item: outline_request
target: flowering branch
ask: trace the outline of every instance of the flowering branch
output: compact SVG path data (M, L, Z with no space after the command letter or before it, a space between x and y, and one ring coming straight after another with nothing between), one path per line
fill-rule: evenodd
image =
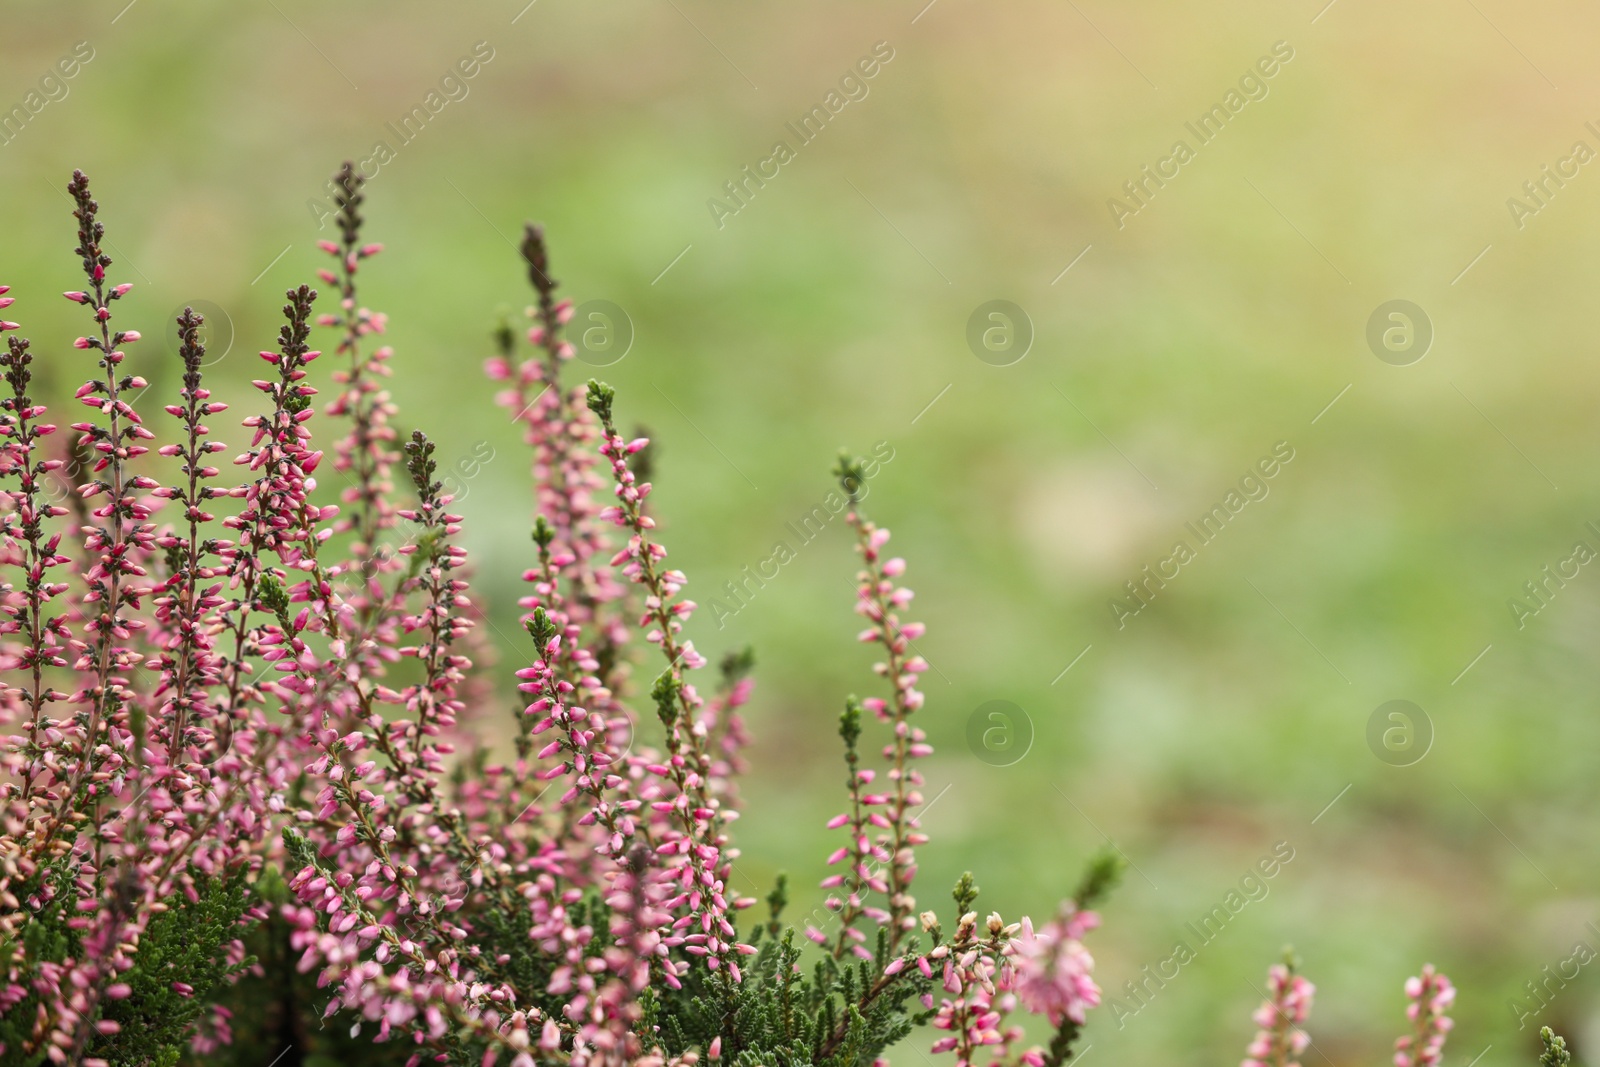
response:
M167 406L166 411L183 422L186 439L182 444L168 444L157 449L159 455L180 458L186 485L156 488L151 495L170 499L182 506L187 530L182 535L171 531L157 538L156 544L168 552L170 576L156 601L156 620L168 631L167 646L161 658L162 683L156 692L171 693L162 717L172 716L167 738L169 763L177 766L189 745L205 739L189 737L190 722L205 718L210 710L207 692L222 670L215 654L211 620L215 609L221 606L220 584L202 589L202 585L224 574L226 568L207 566L206 558L216 553L219 544L202 533L216 516L205 509L213 500L230 495L229 491L203 484L220 474L205 458L226 448L222 443L203 440L210 433L202 420L226 410L227 404L210 401L211 392L202 385L202 364L206 348L198 336L204 318L187 307L177 320L184 373L180 404Z
M929 667L921 655L909 655L911 642L925 633L923 623L901 623L896 612L908 605L914 594L894 582L906 570L903 558L881 559L881 550L891 535L868 520L860 510L860 492L867 479L861 464L842 456L835 472L852 506L845 519L855 531L863 568L858 574L856 611L872 623L858 635L861 641L882 644L885 660L874 665L875 672L891 681L891 701L871 697L862 704L891 726L893 740L884 750L892 793L883 797L862 798L864 804L880 803L887 808L884 831L878 838L879 850L888 855L887 897L889 914L880 922L889 928L891 951L914 926L915 898L908 892L916 872L914 847L928 841L911 809L922 805L921 774L910 765L910 760L933 754L922 729L911 726L910 717L925 701L916 686L917 676Z
M850 841L828 857L829 866L850 860L847 873L828 876L821 884L823 888L847 887L844 899L830 898L827 906L838 913L840 930L832 950L833 957L838 961L850 950L863 959L873 958L863 944L866 936L853 924L867 910L863 902L869 888L883 894L888 892L887 882L872 870L872 864L889 860L888 852L871 844L867 828L870 820L873 825L888 826L886 817L866 810L873 804L882 804L888 799L862 792L872 782L876 772L860 766L857 742L860 736L861 703L853 696L848 699L840 721L840 735L845 743L845 759L848 771L846 783L851 808L828 821L828 829L848 827ZM826 938L813 926L807 934L819 943L826 943ZM888 914L875 908L870 913L882 923L888 920Z
M1290 953L1282 964L1275 965L1269 970L1267 999L1253 1015L1258 1030L1248 1047L1243 1067L1300 1067L1298 1058L1309 1044L1309 1036L1300 1028L1309 1016L1315 987L1303 977L1295 973L1295 961Z
M1424 966L1420 975L1408 979L1404 988L1408 1001L1406 1015L1413 1025L1413 1033L1396 1040L1395 1067L1436 1067L1440 1063L1446 1038L1454 1023L1446 1013L1455 1000L1455 990L1450 980L1430 964Z
M29 675L24 695L27 723L26 745L6 758L13 772L21 778L20 802L26 818L31 815L33 791L47 764L41 744L41 721L45 706L63 697L45 682L46 669L67 667L62 651L72 638L63 615L46 616L47 605L70 588L66 583L49 580L49 572L72 561L57 551L62 534L46 535L44 522L68 513L45 498L42 482L61 462L40 457L41 440L55 431L55 426L37 421L47 410L30 396L32 359L29 340L10 335L0 359L11 395L0 401L0 435L4 435L4 472L16 475L20 487L3 495L11 513L6 515L3 532L8 548L20 548L21 557L13 562L23 574L24 591L20 601L7 595L3 610L9 620L0 625L0 633L25 635L14 666ZM14 303L7 286L0 286L0 312ZM18 329L18 323L0 319L0 333Z
M356 557L376 563L377 537L394 522L394 508L389 502L390 472L397 458L389 444L395 435L386 423L396 409L377 379L390 374L387 362L393 351L385 345L363 355L362 339L385 331L387 317L359 306L356 279L361 262L382 251L382 245L361 242L364 177L347 161L332 179L341 241L321 241L318 246L336 260L337 270L320 269L319 276L338 290L339 312L319 317L319 325L337 327L341 334L335 353L348 359L347 367L333 371L332 378L344 388L328 407L328 415L349 417L351 432L336 444L334 468L353 475L353 483L341 494L350 511L337 528L356 532L356 542L350 550ZM374 608L369 606L365 613L369 618Z
M125 356L119 346L141 339L137 331L112 331L109 304L128 293L130 284L107 285L106 270L113 261L100 248L105 231L84 173L76 170L68 186L78 221L78 252L91 289L64 294L71 301L91 307L99 336L78 337L74 347L100 352L101 377L88 379L75 395L81 402L106 416L106 425L90 422L72 424L95 455L91 479L80 490L86 500L101 496L107 500L90 514L107 525L91 527L84 544L93 561L84 576L89 589L83 600L96 613L87 620L84 632L95 635L93 650L85 648L75 667L91 672L92 680L74 700L90 708L82 733L80 763L53 824L58 827L68 805L90 798L96 806L106 790L98 771L106 761L115 759L119 766L125 757L112 754L131 740L106 731L125 711L129 694L124 672L138 664L140 656L124 642L144 624L123 613L136 608L145 590L129 583L147 573L137 560L151 548L154 539L149 506L133 498L131 490L157 488L153 479L128 476L124 464L149 450L136 442L154 437L131 406L121 398L122 391L145 387L144 378L119 373Z
M627 545L611 562L624 564L621 572L645 592L645 613L640 624L652 626L644 640L658 646L669 663L650 691L666 733L669 761L649 766L652 773L671 780L677 791L676 799L655 802L656 810L669 811L677 818L683 838L665 843L657 849L687 859L680 872L681 900L691 903L691 913L680 917L674 928L701 927L684 938L691 954L707 953L712 970L725 966L736 982L740 972L734 956L754 950L737 942L737 932L727 917L731 908L725 893L718 799L710 795L707 783L710 767L704 723L696 721L700 699L683 674L706 663L688 640L679 641L683 621L696 607L692 601L675 599L686 579L680 571L657 569L667 550L649 537L656 522L642 510L652 486L637 481L626 459L649 444L643 438L626 443L616 431L612 413L615 391L592 379L587 390L587 404L600 420L604 433L600 451L611 463L618 503L599 514L631 532Z

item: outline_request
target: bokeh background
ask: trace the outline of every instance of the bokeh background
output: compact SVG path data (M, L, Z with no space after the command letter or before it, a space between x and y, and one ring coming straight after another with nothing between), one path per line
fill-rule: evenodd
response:
M1319 989L1307 1064L1381 1063L1402 1026L1402 981L1432 960L1461 986L1450 1065L1530 1063L1537 1021L1568 1030L1582 1055L1600 1055L1596 965L1529 997L1583 945L1600 952L1600 871L1595 836L1600 567L1572 565L1539 604L1523 591L1585 543L1600 551L1594 343L1600 168L1575 161L1575 141L1600 150L1594 6L1500 0L988 3L966 0L776 5L685 0L376 2L6 4L0 106L18 104L82 41L94 56L0 146L0 268L59 400L80 376L75 310L53 294L78 284L65 182L74 166L90 172L147 342L136 356L159 392L177 379L160 323L185 303L208 302L232 321L232 351L211 370L224 397L243 400L285 290L321 265L316 199L337 162L393 148L368 185L368 233L389 248L364 275L366 303L390 313L399 426L428 428L448 461L493 455L466 484L467 537L503 632L511 634L530 517L526 454L480 371L494 323L530 296L512 244L525 218L546 223L564 293L621 308L634 337L625 357L600 373L619 389L622 418L651 428L665 537L704 605L820 501L837 448L893 447L866 503L908 559L927 660L928 810L919 895L937 901L964 868L977 872L984 907L1044 916L1108 839L1134 864L1092 940L1104 986L1129 1011L1095 1016L1087 1055L1106 1064L1237 1062L1267 965L1291 942ZM759 897L788 870L798 918L814 908L842 773L834 724L844 694L874 690L851 605L848 533L836 522L721 626L703 609L689 633L707 654L753 643L759 663L738 888ZM1294 458L1124 626L1109 606L1282 441ZM1188 930L1283 841L1294 858L1203 948ZM882 41L894 56L809 144L788 130ZM1186 130L1276 46L1293 55L1207 145ZM1375 309L1400 298L1422 310L1432 344L1378 355L1366 337ZM390 130L481 42L493 58L406 144ZM781 139L796 156L721 225L707 202ZM1182 139L1196 156L1119 226L1107 202ZM1012 348L973 350L968 320L993 299L1014 303ZM1141 1004L1123 989L1183 939L1197 956ZM1415 705L1387 741L1368 741L1374 712L1394 699Z

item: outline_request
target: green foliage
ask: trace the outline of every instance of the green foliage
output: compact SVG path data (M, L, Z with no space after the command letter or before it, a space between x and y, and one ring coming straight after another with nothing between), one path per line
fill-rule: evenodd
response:
M1092 910L1099 905L1120 880L1127 866L1126 860L1108 844L1092 858L1071 898L1081 910Z
M651 696L656 706L659 717L664 726L670 728L678 717L680 705L679 696L682 686L682 682L669 667L658 676L651 689Z
M200 1021L225 987L255 962L251 956L230 963L228 946L245 935L249 891L244 871L221 878L198 877L193 885L195 900L178 893L165 911L155 914L142 935L131 968L116 979L130 987L131 995L120 999L102 998L95 1004L92 1019L118 1022L121 1031L113 1035L89 1034L83 1055L102 1058L115 1067L173 1067L186 1047L191 1028ZM24 930L22 947L32 967L83 957L80 933L69 926L77 896L73 886L79 865L63 860L44 868L22 888L19 898L40 900ZM0 1043L7 1051L5 1067L34 1067L47 1061L44 1055L25 1056L18 1051L29 1041L38 1005L36 997L28 996L0 1017ZM17 945L0 941L0 964L15 956ZM191 996L178 992L179 985L193 989Z
M532 539L540 548L542 552L548 549L555 536L555 530L546 517L541 514L537 518L532 531Z
M723 685L731 688L735 684L750 674L755 665L755 655L753 646L746 645L727 652L719 664Z
M1070 1061L1075 1054L1075 1046L1083 1028L1070 1019L1064 1019L1061 1025L1056 1031L1045 1051L1044 1063L1046 1067L1057 1067Z
M187 1042L188 1033L216 1000L216 993L255 962L250 956L234 964L227 961L227 947L243 933L241 923L250 898L244 870L223 878L197 880L192 901L183 892L176 895L166 911L155 914L143 935L132 968L119 977L132 991L125 999L101 1001L101 1017L120 1023L120 1033L91 1041L90 1051L116 1067L144 1067L148 1064L174 1065ZM192 987L192 993L179 993L179 985Z
M802 953L790 928L780 938L756 933L757 954L747 960L741 984L693 970L681 991L652 986L640 1025L642 1034L657 1026L660 1040L670 1055L694 1049L704 1058L713 1039L722 1037L721 1062L732 1067L863 1067L904 1036L925 1016L906 1012L905 1002L932 987L913 967L888 980L883 977L888 941L881 939L875 959L836 963L831 957L818 961L808 979L800 963Z
M259 579L256 592L256 598L260 607L273 615L286 632L293 632L293 626L289 615L290 605L288 594L278 577L269 571L263 573Z
M846 744L846 760L853 766L856 761L855 756L858 742L861 732L861 705L858 699L853 695L847 699L844 711L841 713L839 734Z
M952 892L952 897L956 907L956 913L958 917L963 916L973 910L973 906L979 894L979 889L975 883L970 871L962 874Z
M769 921L765 929L769 937L777 937L781 929L781 915L788 902L788 882L786 873L779 872L773 889L766 898L769 908Z
M863 461L842 450L833 472L853 505L861 500L861 491L868 481Z
M1539 1035L1543 1050L1539 1062L1542 1067L1568 1067L1571 1062L1571 1055L1567 1050L1564 1038L1555 1034L1550 1027L1542 1027Z
M45 867L12 891L20 900L41 899L30 921L23 929L21 946L0 938L0 964L7 964L16 957L19 946L35 970L43 963L59 963L74 956L79 940L66 924L72 913L73 885L77 864L61 861ZM0 1043L8 1050L19 1050L30 1036L39 1001L36 995L28 995L0 1017ZM43 1054L28 1059L12 1052L5 1063L28 1067L46 1062Z
M244 975L237 984L220 992L219 1001L232 1012L233 1043L217 1057L201 1059L188 1054L183 1062L196 1065L225 1062L232 1067L403 1067L415 1047L404 1041L373 1043L373 1025L345 1012L325 1019L323 1014L328 998L327 990L318 989L316 972L302 973L297 965L301 955L290 945L290 924L275 915L253 928L246 938L247 949L258 961L255 973ZM283 881L276 868L266 868L255 886L264 899L274 892L287 894Z
M526 621L525 626L526 630L536 643L542 655L548 642L557 635L558 631L543 607L536 607L531 618Z
M587 385L587 394L586 401L589 408L600 420L608 432L614 432L613 417L613 407L615 396L615 389L595 379L590 379Z

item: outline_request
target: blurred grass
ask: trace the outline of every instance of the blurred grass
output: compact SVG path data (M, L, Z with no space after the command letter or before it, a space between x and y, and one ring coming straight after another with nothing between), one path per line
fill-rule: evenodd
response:
M470 547L503 620L526 555L526 457L478 371L496 315L528 300L511 240L525 217L546 222L566 294L621 304L638 330L631 355L601 373L660 442L659 503L672 552L703 604L821 497L835 449L888 439L897 450L867 502L907 559L927 632L930 832L918 883L932 902L969 866L1001 912L1045 914L1106 833L1137 863L1095 937L1100 976L1115 995L1281 839L1298 852L1270 889L1120 1031L1102 1014L1089 1038L1107 1060L1202 1065L1240 1056L1264 967L1292 940L1319 990L1309 1062L1377 1062L1401 1026L1400 983L1431 959L1462 987L1450 1062L1515 1063L1535 1047L1506 1004L1596 919L1594 656L1600 604L1589 567L1520 632L1505 603L1597 519L1592 328L1600 180L1582 171L1518 232L1504 202L1587 133L1598 81L1588 54L1600 17L1581 4L1248 2L1221 10L1178 4L729 5L627 1L520 3L112 3L9 5L0 103L16 100L79 39L97 56L0 154L0 271L59 398L74 382L71 222L61 188L74 165L91 173L146 336L144 373L171 389L156 323L188 300L222 305L239 331L218 391L245 401L254 350L271 344L282 291L321 264L309 200L341 158L359 157L481 39L496 57L369 185L369 233L390 249L364 274L365 302L390 312L401 427L425 426L451 460L487 440L496 453L464 501ZM842 695L873 685L850 611L848 543L830 528L720 632L702 611L690 632L708 655L751 641L761 661L739 872L756 896L787 868L809 912L840 775L832 729ZM1104 203L1281 38L1297 54L1216 141L1119 231ZM1280 439L1297 457L1125 630L1116 630L1107 603ZM897 52L872 85L719 231L704 205L882 39ZM1024 306L1038 334L1028 358L1006 369L980 364L963 342L971 309L998 296ZM1427 359L1403 369L1378 362L1362 340L1372 308L1399 296L1422 304L1438 332ZM1421 704L1437 731L1432 752L1413 768L1386 767L1366 749L1367 716L1394 697ZM1026 708L1037 736L1021 763L991 768L965 748L967 716L991 698ZM1596 1056L1595 979L1586 970L1540 1014Z

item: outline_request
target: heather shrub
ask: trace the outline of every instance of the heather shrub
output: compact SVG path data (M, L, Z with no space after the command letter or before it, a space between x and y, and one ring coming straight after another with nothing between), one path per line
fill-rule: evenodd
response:
M4 477L4 824L0 832L0 1051L4 1063L154 1064L223 1053L237 1028L263 1062L274 1052L457 1063L867 1067L920 1025L936 1031L931 1052L969 1063L1055 1067L1070 1060L1101 994L1087 942L1120 869L1115 852L1088 859L1082 879L1042 922L984 912L970 874L937 907L914 894L922 833L921 624L908 619L907 565L861 504L870 461L842 455L826 507L846 517L859 559L854 607L880 657L866 697L840 696L844 783L836 852L825 858L826 920L789 926L782 878L762 902L730 890L752 655L738 652L711 670L684 628L696 608L668 557L650 501L649 441L619 433L618 397L606 384L564 381L570 302L558 299L543 232L530 225L519 249L535 296L527 329L501 328L487 367L530 450L534 505L520 594L500 576L482 586L517 598L527 638L511 663L496 662L430 438L393 430L384 316L361 305L358 278L382 247L363 238L361 177L348 164L334 177L339 228L321 284L292 288L235 446L212 436L226 407L205 386L201 316L179 316L181 389L150 398L121 315L131 286L112 280L99 209L81 172L70 181L86 288L64 294L84 309L82 420L59 442L33 390L34 349L7 320L0 476ZM1246 1066L1299 1063L1313 990L1290 962L1272 970ZM1454 989L1427 967L1407 988L1408 1031L1393 1053L1399 1067L1439 1063ZM507 724L484 722L502 672L520 693Z

